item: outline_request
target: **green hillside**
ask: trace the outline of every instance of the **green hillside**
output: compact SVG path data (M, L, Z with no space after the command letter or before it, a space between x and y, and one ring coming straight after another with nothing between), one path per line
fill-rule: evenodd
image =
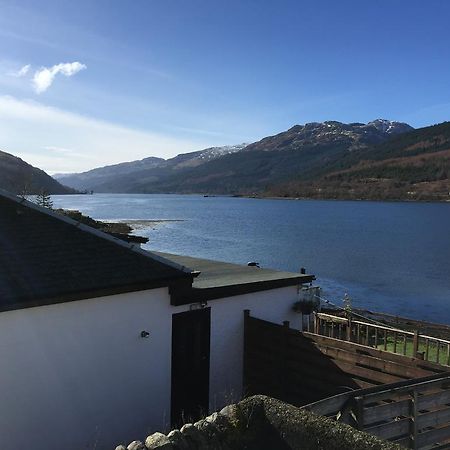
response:
M423 200L449 200L450 184L450 122L440 124L412 131L395 137L382 144L351 153L328 169L319 177L307 183L299 179L293 179L287 182L274 185L267 189L266 194L279 196L321 198L388 199Z

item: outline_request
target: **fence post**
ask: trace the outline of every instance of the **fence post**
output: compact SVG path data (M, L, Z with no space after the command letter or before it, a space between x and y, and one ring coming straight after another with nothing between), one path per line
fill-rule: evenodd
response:
M417 392L415 389L411 392L410 415L410 448L415 449L419 448L417 446L417 433L418 435L417 418L418 412L417 405L417 401L418 397Z
M414 331L413 344L413 357L416 358L417 358L417 356L419 345L419 337L418 330L416 330Z
M356 428L359 430L363 430L364 426L364 416L363 397L359 396L354 398L356 405L355 417L356 421Z
M319 317L318 317L316 312L314 312L314 332L315 334L319 334L319 329L320 325L319 322Z
M351 341L351 331L352 323L351 316L348 317L347 330L347 337L346 335L347 341Z
M447 354L446 365L450 365L450 344L447 344Z

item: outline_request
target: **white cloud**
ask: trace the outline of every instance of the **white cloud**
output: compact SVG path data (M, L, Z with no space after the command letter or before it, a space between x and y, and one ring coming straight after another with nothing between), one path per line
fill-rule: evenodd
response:
M31 66L32 65L28 64L24 66L17 71L8 72L7 75L18 78L23 77L28 73Z
M47 106L35 101L22 100L9 96L0 96L0 149L20 157L31 164L51 173L60 172L76 172L88 170L97 167L152 156L171 157L177 154L209 147L213 143L201 140L185 140L151 132L146 132Z
M72 76L82 70L87 68L86 65L79 62L73 62L71 63L61 63L53 66L49 68L43 67L35 72L33 79L33 85L35 90L37 94L44 92L50 87L54 80L57 74L60 73L68 77Z
M9 75L12 75L14 77L23 77L27 74L30 69L31 65L29 64L27 64L19 69L17 72L14 72Z

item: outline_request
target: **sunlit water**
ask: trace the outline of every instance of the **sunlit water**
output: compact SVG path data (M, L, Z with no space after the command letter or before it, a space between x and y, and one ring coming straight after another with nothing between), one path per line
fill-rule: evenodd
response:
M53 196L54 206L77 210L98 219L131 219L178 220L158 223L140 230L136 233L149 237L148 249L241 263L257 260L262 266L297 272L302 267L315 274L319 283L324 289L324 296L339 304L345 292L349 292L355 306L421 319L450 323L450 203L401 203L379 202L266 200L240 198L169 195L144 195L94 194L96 195Z

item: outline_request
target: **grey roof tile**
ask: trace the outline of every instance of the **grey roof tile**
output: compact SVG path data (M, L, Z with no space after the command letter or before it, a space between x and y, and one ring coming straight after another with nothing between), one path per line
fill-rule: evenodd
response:
M77 226L76 222L26 202L0 191L0 310L13 309L124 292L160 286L168 286L172 280L192 278L190 270L126 243L85 226Z

